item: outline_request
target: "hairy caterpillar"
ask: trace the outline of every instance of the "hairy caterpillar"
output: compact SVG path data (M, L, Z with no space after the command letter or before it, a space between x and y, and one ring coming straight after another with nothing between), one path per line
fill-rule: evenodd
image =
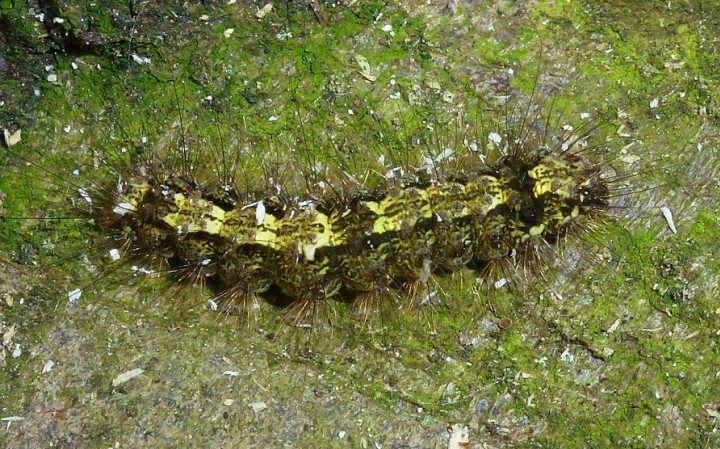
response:
M432 148L435 157L429 165L397 181L384 175L384 184L368 190L359 185L327 192L324 197L290 196L277 184L274 191L251 194L233 185L196 179L191 173L170 172L161 162L146 160L120 176L98 206L99 226L116 231L124 257L149 257L174 271L179 279L211 283L227 304L248 312L257 302L256 296L275 286L288 301L287 320L301 325L316 306L334 297L349 298L358 317L371 317L384 297L397 297L396 289L403 289L406 303L421 303L429 298L428 278L436 272L451 273L468 266L485 271L497 264L521 264L540 253L541 247L552 246L609 208L611 179L586 142L587 134L558 136L543 129L532 130L530 123L517 134L509 127L488 133L482 152L463 157L461 171L434 167L456 160L451 148ZM524 112L521 119L537 121Z
M470 273L470 302L485 297L478 283L501 287L510 280L512 297L527 289L537 289L558 268L548 267L567 240L599 224L621 194L624 178L616 177L607 161L614 150L604 147L602 119L586 113L576 119L555 108L556 85L544 86L538 68L529 94L513 91L508 82L515 76L511 69L490 74L488 92L479 92L464 112L435 110L397 118L392 110L355 101L347 114L335 113L335 123L324 123L321 136L307 134L304 127L317 127L317 111L291 105L285 107L287 122L277 124L270 135L260 135L252 129L257 119L242 115L229 130L193 128L192 120L215 120L212 99L189 96L194 104L183 110L184 94L173 87L176 115L138 129L124 129L122 121L108 122L104 146L94 150L77 178L61 173L47 163L38 170L65 199L72 197L83 224L102 231L88 261L101 267L85 281L67 288L69 304L76 304L84 291L103 286L108 272L124 277L160 276L175 288L201 286L177 307L184 310L201 303L214 310L253 319L266 301L281 308L284 321L302 327L325 322L327 307L349 309L345 315L361 320L394 318L398 309L449 303L437 276L449 285L463 283ZM359 138L346 142L332 138L350 129L358 130ZM69 257L84 256L87 243L80 241L80 249ZM293 134L282 129L288 124L295 129Z
M258 294L284 306L286 322L306 326L330 299L350 303L352 317L368 319L387 307L413 307L433 300L437 292L428 284L433 274L447 275L470 267L482 276L526 274L541 270L549 255L570 236L591 226L595 218L608 212L615 187L613 175L602 159L606 148L588 142L600 121L587 119L576 131L572 126L559 127L533 99L496 106L480 103L485 110L472 124L456 119L461 132L452 140L431 135L419 139L421 157L415 162L400 162L388 151L395 163L385 164L383 156L360 177L348 174L338 161L326 168L299 169L291 163L274 175L264 159L259 163L264 181L252 180L254 164L237 160L238 147L210 151L190 148L184 132L167 154L107 150L102 161L109 169L109 178L90 185L74 181L68 183L99 227L115 234L109 258L141 272L168 272L182 284L198 284L212 287L211 307L246 316L258 308ZM267 156L273 145L261 140L250 153ZM319 153L336 154L337 148L318 148ZM74 301L82 292L74 288L68 295ZM422 119L423 127L439 126ZM363 147L354 149L361 155L369 150ZM308 187L298 188L297 176ZM46 168L53 178L61 177Z

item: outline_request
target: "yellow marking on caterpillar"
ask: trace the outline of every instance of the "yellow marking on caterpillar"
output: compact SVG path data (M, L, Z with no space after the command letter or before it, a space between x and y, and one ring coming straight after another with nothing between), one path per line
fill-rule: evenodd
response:
M254 239L245 241L240 240L238 244L251 243L258 244L264 246L266 246L274 250L279 250L277 231L280 226L282 226L282 221L277 219L274 215L266 213L264 216L261 224L255 227Z
M567 224L573 220L579 217L580 213L580 209L578 205L575 205L573 209L569 215L562 217L562 218L558 223L559 226L563 226Z
M113 211L116 215L123 216L128 213L133 213L137 211L137 208L151 187L148 183L138 183L128 184L124 192L122 189L122 183L118 183L118 197L113 208Z
M541 164L528 171L528 175L533 179L535 179L535 184L533 188L533 194L536 199L547 193L552 191L552 184L553 178L548 175L548 167L543 164Z
M531 227L528 232L528 238L532 238L540 236L545 230L546 228L545 224L541 224Z
M178 233L185 234L202 231L212 235L220 235L225 218L225 210L205 199L190 199L183 193L175 193L173 197L174 203L178 209L177 213L169 213L163 217L162 221L176 229Z
M461 187L461 191L466 198L463 202L465 204L459 217L473 216L480 211L483 215L497 207L504 204L508 201L509 197L508 189L495 177L491 176L484 176L479 179L487 184L485 188L477 182L469 182Z
M308 224L312 229L320 227L322 228L322 232L312 234L312 240L304 242L298 241L298 249L304 256L307 261L315 261L315 252L320 248L337 246L342 244L342 236L337 236L332 232L332 228L329 217L326 214L314 212L314 221Z
M378 216L373 223L373 234L381 234L394 231L400 231L404 226L409 227L415 226L420 219L427 219L433 217L434 213L432 205L430 201L430 191L432 188L434 194L438 192L432 187L426 189L413 188L412 191L418 197L404 196L407 192L405 189L399 197L388 196L379 202L373 201L364 201L363 205ZM416 203L420 203L419 210L413 207Z
M373 223L373 233L381 234L387 232L399 230L400 226L395 217L387 217L385 214L385 210L388 204L384 199L382 202L368 201L363 202L363 205L367 207L370 211L374 212L377 216Z
M225 211L224 219L222 228L219 233L220 237L231 239L232 243L238 245L255 244L268 247L275 250L279 249L277 241L277 231L284 221L269 213L262 214L260 224L257 221L258 216L255 209L246 207L242 208L235 208L229 211Z
M536 181L533 190L534 197L538 198L547 193L555 194L561 198L570 198L574 189L569 188L575 183L573 176L573 166L559 158L551 156L546 156L542 162L528 171L529 176Z

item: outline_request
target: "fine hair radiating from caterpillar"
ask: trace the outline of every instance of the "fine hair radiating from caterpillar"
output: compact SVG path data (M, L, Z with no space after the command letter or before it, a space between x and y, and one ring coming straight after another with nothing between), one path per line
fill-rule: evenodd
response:
M604 157L605 147L590 142L600 119L585 120L576 127L554 123L547 104L537 105L533 98L511 102L468 120L457 118L458 135L427 133L419 157L391 164L381 155L376 166L364 168L365 175L349 173L344 162L326 168L319 164L298 168L291 162L272 165L261 160L262 177L237 156L240 148L224 148L215 153L192 148L183 136L173 156L142 155L114 163L115 180L98 186L79 188L81 197L91 205L98 226L116 235L112 258L131 262L136 270L169 271L178 282L212 286L212 305L232 314L249 314L257 308L261 296L283 305L286 322L306 326L329 300L349 302L353 318L372 319L388 302L394 307L415 307L434 300L431 277L471 269L483 276L532 271L569 236L586 230L611 208L614 181ZM272 145L265 141L252 143L255 155L272 155ZM361 155L371 148L354 148ZM336 149L320 148L327 153Z

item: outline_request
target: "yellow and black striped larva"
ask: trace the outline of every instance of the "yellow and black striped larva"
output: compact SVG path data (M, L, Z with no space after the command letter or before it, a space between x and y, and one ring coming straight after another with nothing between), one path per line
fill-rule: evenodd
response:
M243 164L234 162L230 170L224 165L216 179L200 179L186 158L180 171L158 158L145 158L118 171L116 181L93 191L81 189L82 195L93 205L98 226L114 233L117 246L113 258L150 262L170 270L179 281L211 285L216 293L211 303L229 312L244 314L257 308L259 294L282 298L287 322L305 326L321 305L337 300L350 302L353 316L365 320L375 315L383 302L390 301L399 306L414 306L429 301L436 293L427 285L434 274L449 274L469 268L484 274L520 270L537 263L570 234L588 227L594 218L608 212L614 187L611 170L600 158L606 149L587 142L598 122L590 120L576 131L570 125L556 132L543 125L537 107L516 105L501 119L468 135L452 148L430 138L425 157L416 164L382 167L375 186L370 188L345 173L325 174L319 192L293 192L270 176L256 185L237 185ZM259 155L271 151L260 144L254 150Z

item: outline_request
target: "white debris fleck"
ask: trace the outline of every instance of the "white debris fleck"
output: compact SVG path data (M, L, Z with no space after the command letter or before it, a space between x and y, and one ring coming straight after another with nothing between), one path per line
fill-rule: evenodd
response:
M130 55L134 62L140 65L150 65L151 63L151 59L147 57L141 56L137 54L134 53Z
M395 179L395 172L401 167L396 167L392 169L385 172L385 179Z
M658 98L654 98L650 103L650 108L654 109L658 107L659 103L659 99Z
M58 17L54 17L53 19L53 23L61 24L64 23L65 20L62 18Z
M438 155L433 158L427 156L423 158L423 164L420 168L429 172L439 163L446 160L451 160L451 157L454 152L451 148L444 148Z
M628 165L631 165L637 162L642 159L638 156L636 155L629 154L618 159L622 162Z
M591 115L591 114L587 112L582 112L584 113L580 113L580 119L584 120L589 118Z
M13 132L8 129L3 129L3 136L4 142L7 147L11 147L15 145L21 141L21 130L19 129Z
M2 335L2 341L1 341L3 346L9 346L10 342L11 342L15 335L16 331L15 325L11 325ZM2 327L0 324L0 328Z
M230 377L235 377L239 376L239 372L237 371L232 371L228 370L223 372L223 375L232 376Z
M208 303L212 311L216 311L218 310L218 306L217 302L212 299L208 299Z
M708 415L716 420L720 420L720 412L717 411L719 410L714 409L712 405L710 404L707 404L703 405L703 408Z
M15 349L13 351L11 355L14 358L18 358L22 353L21 349L20 344L16 343L15 345Z
M20 421L26 419L25 417L15 416L8 416L10 417L6 417L0 418L0 421L13 422Z
M130 267L130 270L136 275L142 274L143 275L152 276L156 273L152 270L148 269L144 267L139 267L135 265L134 265Z
M469 435L469 427L459 424L454 424L448 429L449 435L448 445L448 449L459 449L468 447L470 442Z
M56 83L58 80L58 78L56 74L49 74L47 77L47 81L51 83Z
M88 194L87 190L83 188L79 188L78 191L79 195L89 204L92 205L93 203L91 196Z
M75 289L67 293L69 303L73 303L80 299L82 293L82 289Z
M223 32L223 36L226 38L228 38L234 33L234 29L232 28L228 28Z
M6 431L8 431L12 422L20 421L25 419L24 417L16 416L8 416L10 417L6 417L0 418L0 421L4 421L7 422Z
M495 288L498 289L499 289L505 286L508 282L507 278L503 277L503 278L497 280L494 284Z
M279 116L276 116L274 115L268 118L269 123L270 122L275 122L279 120Z
M393 28L391 24L387 24L381 27L382 32L383 31L386 32L391 32Z
M16 421L21 421L26 418L20 416L7 416L3 418L0 418L0 421L5 421L9 424L5 427L5 431L9 431L10 429L10 424Z
M434 161L432 158L428 157L423 157L423 163L421 167L423 169L427 171L430 171L434 166Z
M120 259L121 257L120 251L117 249L114 248L109 251L110 256L113 261L116 261Z
M235 401L231 399L225 399L223 403L225 406L229 406L233 405Z
M661 212L665 219L668 224L668 226L673 233L677 235L677 230L675 226L672 212L667 206L664 206L660 207Z
M137 368L125 372L115 377L112 382L112 386L114 387L124 383L144 373L144 369Z
M314 244L306 244L302 246L302 251L306 261L314 261L315 259L315 252L317 248L318 247Z
M488 136L489 141L495 144L497 144L501 143L502 139L501 135L499 133L495 132L490 132Z
M616 331L620 324L621 324L621 320L620 319L616 319L607 331L608 334L611 334Z
M53 369L54 365L54 363L52 360L48 360L44 365L41 373L44 374L49 372Z
M270 3L268 3L260 9L255 14L256 18L260 19L264 18L267 14L271 12L274 6Z
M134 206L130 203L126 202L121 202L116 205L113 209L113 211L116 215L123 216L129 212L134 212L135 210Z
M258 226L262 225L263 222L265 217L266 211L263 201L259 201L257 204L255 213L256 221Z
M255 413L261 412L267 408L267 406L265 402L255 402L250 404L251 407Z
M568 363L572 363L574 360L574 355L570 352L570 348L566 347L562 354L560 356L560 360Z
M346 431L342 430L338 432L338 438L343 439L346 435Z
M71 125L65 125L63 129L65 133L69 133L70 132L72 128Z
M374 73L367 58L360 54L355 54L354 58L359 67L359 72L367 81L374 82L378 80L378 75Z
M450 158L454 152L451 148L446 148L438 154L435 159L436 162L439 162L450 159Z

